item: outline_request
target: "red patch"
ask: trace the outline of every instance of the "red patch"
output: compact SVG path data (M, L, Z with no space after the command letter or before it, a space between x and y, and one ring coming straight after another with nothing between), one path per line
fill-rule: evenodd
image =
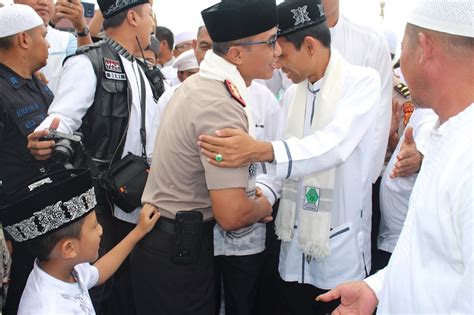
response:
M237 88L233 83L228 80L225 80L224 82L229 92L233 98L239 102L242 106L242 107L246 107L246 105L242 97Z
M103 58L104 62L104 66L106 70L110 71L117 72L121 73L122 71L119 61L112 60L107 58Z

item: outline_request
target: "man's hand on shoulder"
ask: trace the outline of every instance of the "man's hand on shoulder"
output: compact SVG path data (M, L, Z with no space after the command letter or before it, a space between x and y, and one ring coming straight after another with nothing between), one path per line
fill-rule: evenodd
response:
M57 129L60 122L59 118L55 118L48 129L33 132L27 136L27 147L32 155L38 160L46 160L50 158L54 147L56 143L52 140L42 140L41 138L48 136L49 129Z
M244 131L236 129L223 129L216 131L216 136L204 135L199 136L198 144L201 148L201 150L211 164L219 167L234 168L243 166L255 161L271 161L273 157L271 144L255 140L254 138Z

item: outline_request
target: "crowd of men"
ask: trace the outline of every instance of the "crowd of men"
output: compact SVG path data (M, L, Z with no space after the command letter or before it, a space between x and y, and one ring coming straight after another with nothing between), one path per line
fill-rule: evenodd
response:
M157 26L150 0L99 0L96 14L88 23L80 0L15 0L15 4L0 7L0 218L6 238L2 242L2 308L4 314L273 314L472 313L474 306L473 154L474 50L473 3L468 0L414 0L403 39L399 68L394 69L387 39L372 28L355 24L341 14L338 0L286 0L277 5L275 0L224 0L202 11L202 23L194 30L176 34L164 26ZM55 29L58 20L69 20L76 33ZM126 184L110 185L126 178ZM135 176L138 165L145 169Z

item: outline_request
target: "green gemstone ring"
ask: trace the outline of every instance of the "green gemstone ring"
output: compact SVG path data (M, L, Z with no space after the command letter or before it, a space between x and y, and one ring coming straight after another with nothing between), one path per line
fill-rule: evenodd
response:
M222 162L223 160L223 156L220 154L216 154L215 159L217 162Z

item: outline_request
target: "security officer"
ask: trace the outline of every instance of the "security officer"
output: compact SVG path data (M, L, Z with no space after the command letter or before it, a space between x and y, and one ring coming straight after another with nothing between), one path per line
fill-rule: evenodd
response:
M44 163L34 159L27 149L26 137L46 116L48 107L52 101L53 95L49 88L34 76L35 72L46 65L49 45L45 38L46 34L46 28L40 16L29 6L17 4L0 8L0 154L0 159L2 163L0 170L0 199L14 192L19 186L40 175L44 172ZM11 280L7 299L4 314L16 314L19 301L30 270L32 269L33 258L21 248L14 245L13 262L11 273Z
M63 68L58 91L45 119L33 134L29 134L29 144L31 152L39 159L49 158L51 147L39 139L54 118L60 118L58 130L69 134L80 128L84 135L83 142L99 171L107 169L130 152L140 157L142 150L141 125L142 101L145 115L144 124L146 135L144 142L149 159L153 151L153 143L151 139L155 132L152 128L156 109L156 96L153 79L148 79L148 71L135 56L142 56L142 50L150 45L150 35L154 31L151 6L147 0L99 0L98 4L104 17L104 26L107 36L105 40L79 50L76 55L66 59ZM98 219L104 230L101 242L100 254L106 252L122 239L137 224L139 209L127 212L115 205L111 205L103 188L97 183L96 190L98 202L96 209ZM134 305L128 302L131 295L130 280L127 260L114 276L113 281L109 280L105 288L95 289L91 296L97 313L124 314L135 314Z

